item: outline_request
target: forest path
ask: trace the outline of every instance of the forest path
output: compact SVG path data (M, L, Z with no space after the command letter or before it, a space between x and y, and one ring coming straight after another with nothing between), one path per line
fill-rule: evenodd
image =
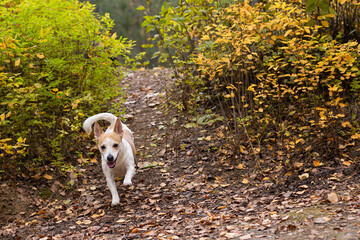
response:
M173 113L166 114L167 92L172 86L169 70L163 69L136 71L121 83L128 86L127 93L125 122L134 133L136 146L139 152L137 156L139 168L130 188L123 187L121 181L117 181L120 198L120 205L111 208L111 196L102 173L98 154L92 145L88 150L96 152L97 163L93 158L89 164L82 165L83 175L73 176L75 189L70 193L55 192L48 201L35 198L31 206L35 209L32 214L19 213L1 227L0 239L243 239L360 239L360 182L339 174L329 178L306 181L302 180L301 184L276 185L270 181L266 181L250 171L238 169L236 164L222 159L220 152L226 154L225 149L211 141L206 141L201 139L215 139L219 131L202 128L181 128L182 121ZM296 183L301 181L297 178L293 178Z

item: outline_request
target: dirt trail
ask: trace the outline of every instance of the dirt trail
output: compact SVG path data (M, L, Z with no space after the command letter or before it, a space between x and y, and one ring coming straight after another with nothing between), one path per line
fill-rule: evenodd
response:
M236 164L218 158L220 146L214 146L212 142L201 140L209 136L216 136L217 132L205 129L187 129L179 127L181 123L174 124L176 117L172 114L165 114L166 90L170 88L171 82L168 69L138 71L130 75L122 84L128 86L127 93L128 98L124 105L127 109L125 122L134 132L136 146L139 152L137 156L139 168L130 188L123 187L118 180L118 189L121 201L119 206L110 207L111 197L99 164L93 160L83 170L83 175L75 177L75 190L65 195L53 194L47 201L34 197L34 202L29 205L35 209L31 215L19 212L2 225L0 232L0 239L244 239L360 239L360 185L358 181L339 174L329 178L310 180L293 179L301 184L277 185L270 181L258 180L248 171L235 168Z

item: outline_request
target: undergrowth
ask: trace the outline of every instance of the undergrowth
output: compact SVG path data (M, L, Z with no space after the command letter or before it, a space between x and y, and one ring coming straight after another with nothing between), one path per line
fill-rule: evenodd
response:
M14 177L20 172L23 176L28 172L35 174L39 166L49 166L65 172L73 169L72 163L78 156L78 151L81 147L81 122L91 114L109 110L120 111L111 106L110 101L116 96L122 95L122 91L119 87L118 80L123 74L121 68L135 65L136 60L129 57L130 52L133 47L133 42L110 33L113 26L113 22L108 15L101 16L94 13L94 5L73 0L66 1L58 0L51 1L33 0L16 1L12 0L0 2L0 127L0 159L1 169L7 176Z

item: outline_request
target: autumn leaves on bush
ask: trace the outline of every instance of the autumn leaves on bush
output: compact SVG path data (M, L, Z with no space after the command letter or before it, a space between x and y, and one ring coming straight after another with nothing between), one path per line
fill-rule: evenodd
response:
M342 164L349 165L357 160L359 132L359 60L360 47L358 43L359 35L355 34L359 26L359 17L355 13L359 8L359 2L350 0L332 1L294 1L271 0L251 5L248 1L186 1L178 6L164 5L160 14L155 16L147 15L144 24L149 32L154 30L158 33L155 37L161 50L158 54L174 65L179 78L178 84L182 92L180 108L196 111L211 110L225 117L229 133L228 143L232 144L233 151L240 155L243 149L253 147L253 156L261 156L265 152L274 161L278 161L284 169L293 167L295 161L300 161L311 167L317 167L323 164L336 165ZM348 26L355 28L349 31Z

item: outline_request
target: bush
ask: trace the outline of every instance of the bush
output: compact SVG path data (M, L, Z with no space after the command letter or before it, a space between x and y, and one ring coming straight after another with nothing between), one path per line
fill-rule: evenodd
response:
M107 16L94 15L94 5L73 0L64 1L60 0L45 1L36 0L12 1L8 0L0 4L0 94L1 98L0 113L0 121L1 125L0 134L0 155L4 168L16 164L30 166L36 162L45 164L50 162L56 166L66 166L65 161L67 157L73 158L75 152L81 124L85 116L101 111L108 110L110 100L122 93L118 83L119 76L113 74L120 61L124 65L130 65L135 61L128 56L134 44L130 41L109 34L114 22Z
M197 48L197 43L202 34L206 31L207 25L212 24L212 18L213 12L216 8L221 7L224 1L191 0L189 1L179 1L179 5L173 5L168 2L164 3L159 14L152 16L147 14L151 12L150 7L142 9L146 11L143 24L147 32L153 31L154 37L149 40L157 42L159 51L155 53L153 57L159 57L159 64L168 63L175 71L176 77L180 79L179 83L181 100L177 105L178 108L188 110L195 110L197 105L193 103L201 96L198 86L202 85L203 81L194 75L194 64L189 57L200 49Z
M268 150L278 150L270 157L282 162L284 167L291 167L295 160L306 161L310 163L328 160L335 164L354 161L356 154L357 144L355 140L359 138L358 108L360 75L359 66L360 62L359 55L360 47L357 41L341 39L341 32L335 33L331 24L336 16L329 11L317 12L309 14L301 1L293 1L271 0L265 4L259 3L251 5L246 1L187 1L183 8L167 6L163 9L161 16L146 19L145 24L159 30L159 42L165 52L164 57L169 57L183 77L179 82L183 89L188 88L194 91L183 92L186 96L183 105L194 106L204 102L198 100L210 99L226 119L231 136L229 140L233 145L233 150L239 154L243 151L245 144L256 145L253 153L264 153ZM340 5L348 3L342 0L336 9L343 9ZM188 16L199 16L191 21ZM182 24L178 23L177 18L182 18ZM335 40L332 35L339 36Z

